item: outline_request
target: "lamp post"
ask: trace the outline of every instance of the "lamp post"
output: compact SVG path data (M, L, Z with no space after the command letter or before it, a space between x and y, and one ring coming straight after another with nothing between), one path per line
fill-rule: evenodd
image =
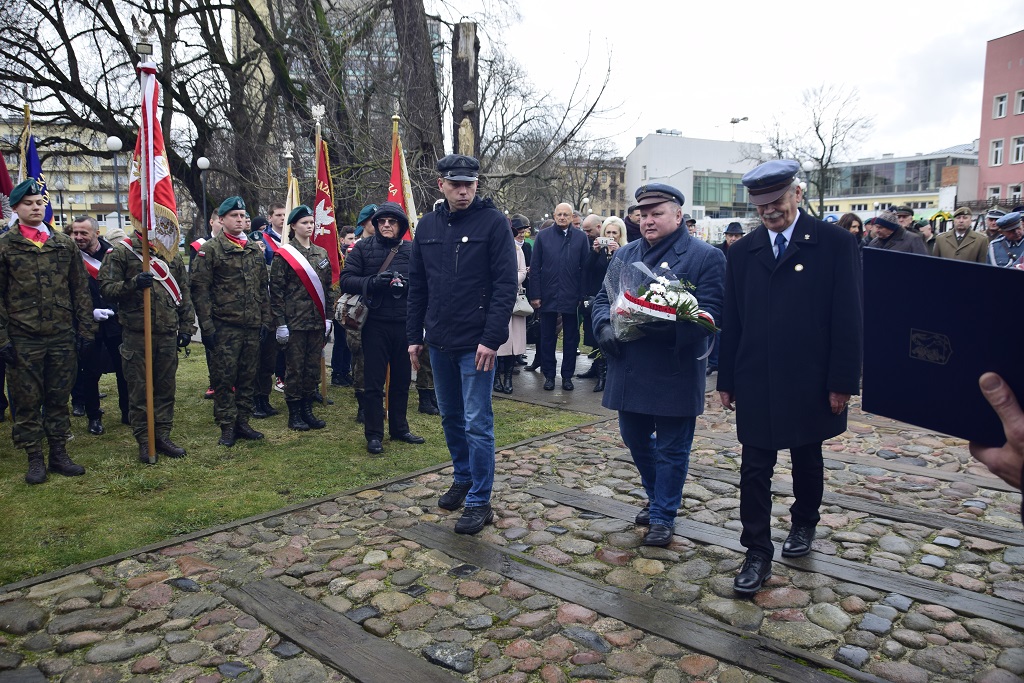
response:
M63 212L63 192L65 188L65 184L61 178L58 178L55 182L54 187L57 191L60 208L60 223L61 229L63 232L65 224Z
M116 136L109 136L106 141L107 150L113 153L112 157L113 163L115 191L115 208L117 215L118 228L122 230L122 218L119 188L119 176L117 158L117 153L122 149L123 144L120 138Z
M209 220L207 215L206 192L206 175L205 171L210 167L210 160L203 155L196 160L196 165L200 170L202 190L203 220L205 226L202 234L206 234L206 230L209 226Z
M735 125L741 122L745 122L749 120L745 115L744 117L734 117L729 121L732 125L732 140L735 141Z
M588 208L590 203L590 198L588 197L583 197L581 201L581 209ZM592 210L588 210L588 213L592 213Z

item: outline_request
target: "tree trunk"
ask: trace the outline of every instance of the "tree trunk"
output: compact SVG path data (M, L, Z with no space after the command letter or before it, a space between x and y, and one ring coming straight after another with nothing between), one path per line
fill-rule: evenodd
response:
M478 60L480 48L476 23L464 22L456 25L453 36L452 51L453 123L453 149L455 153L464 154L475 157L479 156L479 83ZM460 135L463 119L468 119L468 134L466 130Z

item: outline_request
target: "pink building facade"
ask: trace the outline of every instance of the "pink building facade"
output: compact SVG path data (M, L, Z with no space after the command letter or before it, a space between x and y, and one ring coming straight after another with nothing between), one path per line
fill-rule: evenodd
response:
M1020 204L1024 193L1024 30L987 42L979 149L979 175L978 198L1005 206Z

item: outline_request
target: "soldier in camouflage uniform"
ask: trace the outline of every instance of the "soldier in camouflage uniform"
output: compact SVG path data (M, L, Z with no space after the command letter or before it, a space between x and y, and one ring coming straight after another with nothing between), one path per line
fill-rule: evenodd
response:
M221 428L220 445L233 446L237 438L252 440L262 439L263 435L249 425L253 402L255 377L258 368L260 343L271 321L268 294L269 277L262 251L254 241L249 241L244 233L246 211L243 200L238 196L226 199L218 209L224 228L218 236L207 241L198 252L191 276L191 295L196 309L204 345L212 349L215 417Z
M314 227L313 212L307 205L299 205L287 216L292 239L288 247L282 247L273 258L270 275L270 304L276 327L276 341L285 346L286 363L285 394L289 412L288 428L300 431L324 428L325 422L312 414L312 405L320 375L320 360L325 342L325 336L330 332L332 321L326 318L326 311L333 311L335 296L330 288L332 276L331 265L326 250L310 242ZM312 295L299 275L299 271L317 278L324 296L322 304L311 278L310 285L315 289ZM305 261L293 257L300 255Z
M155 463L157 453L176 459L186 455L185 449L172 442L170 436L173 423L178 356L177 349L187 347L195 330L195 314L188 287L189 282L183 259L177 253L169 265L160 263L173 279L166 280L168 287L161 284L154 286L154 272L142 272L141 244L143 236L137 231L131 240L126 240L114 247L103 261L98 277L101 294L105 299L119 303L118 318L123 328L123 341L121 347L122 365L129 391L129 419L133 434L139 446L139 461L148 464ZM154 413L156 454L149 454L147 421L143 292L146 288L150 290Z
M49 471L66 476L84 475L85 469L71 460L65 447L70 427L68 401L77 373L77 353L89 354L98 327L93 317L87 274L77 247L71 238L48 227L43 222L47 201L35 180L29 179L15 187L9 200L19 219L19 225L0 237L0 355L7 363L7 377L14 408L13 440L15 447L25 449L28 457L27 484L41 484L48 478L41 443L45 434L49 447ZM77 320L78 336L73 324Z

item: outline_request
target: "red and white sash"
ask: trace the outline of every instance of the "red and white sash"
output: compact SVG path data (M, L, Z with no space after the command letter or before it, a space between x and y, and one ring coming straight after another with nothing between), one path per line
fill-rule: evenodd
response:
M191 248L198 252L205 243L207 241L206 238L199 238L189 244Z
M86 269L91 278L96 279L98 278L98 272L101 265L101 261L94 258L83 251L80 251L80 253Z
M180 288L169 268L167 264L157 257L150 256L150 269L153 273L155 278L171 297L176 307L181 304L182 297ZM135 249L132 240L129 238L122 241L129 247L129 251L141 261L142 257Z
M281 246L280 240L272 234L264 230L263 235L265 244L270 249L271 253L276 253L280 250Z
M276 253L280 254L293 270L308 292L322 317L326 322L326 301L325 294L321 280L306 258L293 246L289 245L281 245Z

